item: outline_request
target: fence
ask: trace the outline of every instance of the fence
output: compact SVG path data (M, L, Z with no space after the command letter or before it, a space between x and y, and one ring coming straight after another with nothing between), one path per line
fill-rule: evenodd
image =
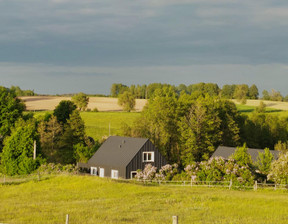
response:
M228 181L159 181L151 180L153 181L143 180L126 180L129 182L135 183L139 183L145 185L155 185L162 186L160 185L175 187L199 187L218 188L216 187L231 189L248 189L257 191L258 189L262 189L283 190L288 190L288 185L279 184L273 183L259 183L255 180L254 185L245 185L243 184L241 185L234 183L234 185L232 180ZM117 180L120 181L124 181L122 180Z
M248 186L244 185L240 185L232 182L232 180L228 181L194 181L190 180L190 181L186 180L182 181L171 181L149 180L137 180L115 179L111 179L120 182L127 182L136 184L147 185L161 186L161 185L165 186L178 187L202 187L215 188L217 187L231 189L251 189L255 190L261 189L284 190L288 190L288 185L279 184L273 183L258 183L256 180L253 185ZM56 175L50 175L38 173L33 174L29 175L12 177L4 176L0 176L0 184L13 184L22 183L30 181L38 181L43 180Z

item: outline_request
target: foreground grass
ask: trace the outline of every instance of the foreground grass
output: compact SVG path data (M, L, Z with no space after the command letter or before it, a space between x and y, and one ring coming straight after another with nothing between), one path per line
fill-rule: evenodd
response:
M90 176L59 176L38 182L30 182L17 185L0 185L0 223L65 223L65 215L70 214L70 223L144 223L172 223L171 215L179 215L179 223L288 223L288 193L284 192L264 191L257 192L249 191L239 191L209 188L171 187L164 186L156 187L136 185L127 183L118 183L113 181Z

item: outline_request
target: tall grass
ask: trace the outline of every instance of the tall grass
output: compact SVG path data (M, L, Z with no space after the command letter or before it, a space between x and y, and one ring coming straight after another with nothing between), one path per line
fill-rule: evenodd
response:
M288 217L288 193L284 192L262 191L242 191L208 188L175 187L161 186L144 186L127 183L120 183L107 179L102 179L90 176L59 176L38 182L34 181L17 185L0 185L0 223L64 223L66 214L70 214L70 223L144 223L162 223L172 223L172 215L179 215L179 223L274 223L287 223Z

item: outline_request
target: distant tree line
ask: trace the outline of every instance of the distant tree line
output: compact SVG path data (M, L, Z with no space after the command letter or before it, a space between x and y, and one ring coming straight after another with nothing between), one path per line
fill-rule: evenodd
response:
M223 85L222 90L218 85L214 83L200 83L188 85L182 84L176 86L168 84L156 83L152 83L148 85L132 85L128 86L120 83L114 83L111 87L110 92L110 96L114 97L118 97L125 92L128 92L137 99L149 99L153 96L154 92L158 89L162 89L167 87L171 87L172 89L178 96L183 93L194 96L196 99L198 96L207 94L211 96L218 96L225 99L236 99L240 102L245 103L247 99L259 99L259 92L258 87L254 84L250 86L246 84L241 84ZM284 101L288 101L288 95L284 98L279 91L273 89L270 93L266 90L263 90L262 95L263 95L262 100Z
M10 91L15 92L13 93L17 96L34 96L38 94L35 94L34 90L23 90L18 86L11 86L10 89Z

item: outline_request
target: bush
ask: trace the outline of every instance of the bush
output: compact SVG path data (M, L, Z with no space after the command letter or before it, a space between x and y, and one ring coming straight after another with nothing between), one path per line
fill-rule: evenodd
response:
M279 184L288 184L288 153L282 153L278 159L278 160L273 161L271 165L271 170L268 175L268 180L271 180Z
M239 165L236 160L232 159L225 160L224 158L220 157L210 158L208 161L203 161L199 163L194 163L190 165L186 166L185 170L188 176L189 176L195 181L228 181L232 180L234 185L242 185L249 186L253 185L254 177L252 171L249 166Z
M65 165L50 163L46 164L42 164L37 170L37 172L40 172L42 174L77 174L78 172L78 168L74 165L71 164Z

